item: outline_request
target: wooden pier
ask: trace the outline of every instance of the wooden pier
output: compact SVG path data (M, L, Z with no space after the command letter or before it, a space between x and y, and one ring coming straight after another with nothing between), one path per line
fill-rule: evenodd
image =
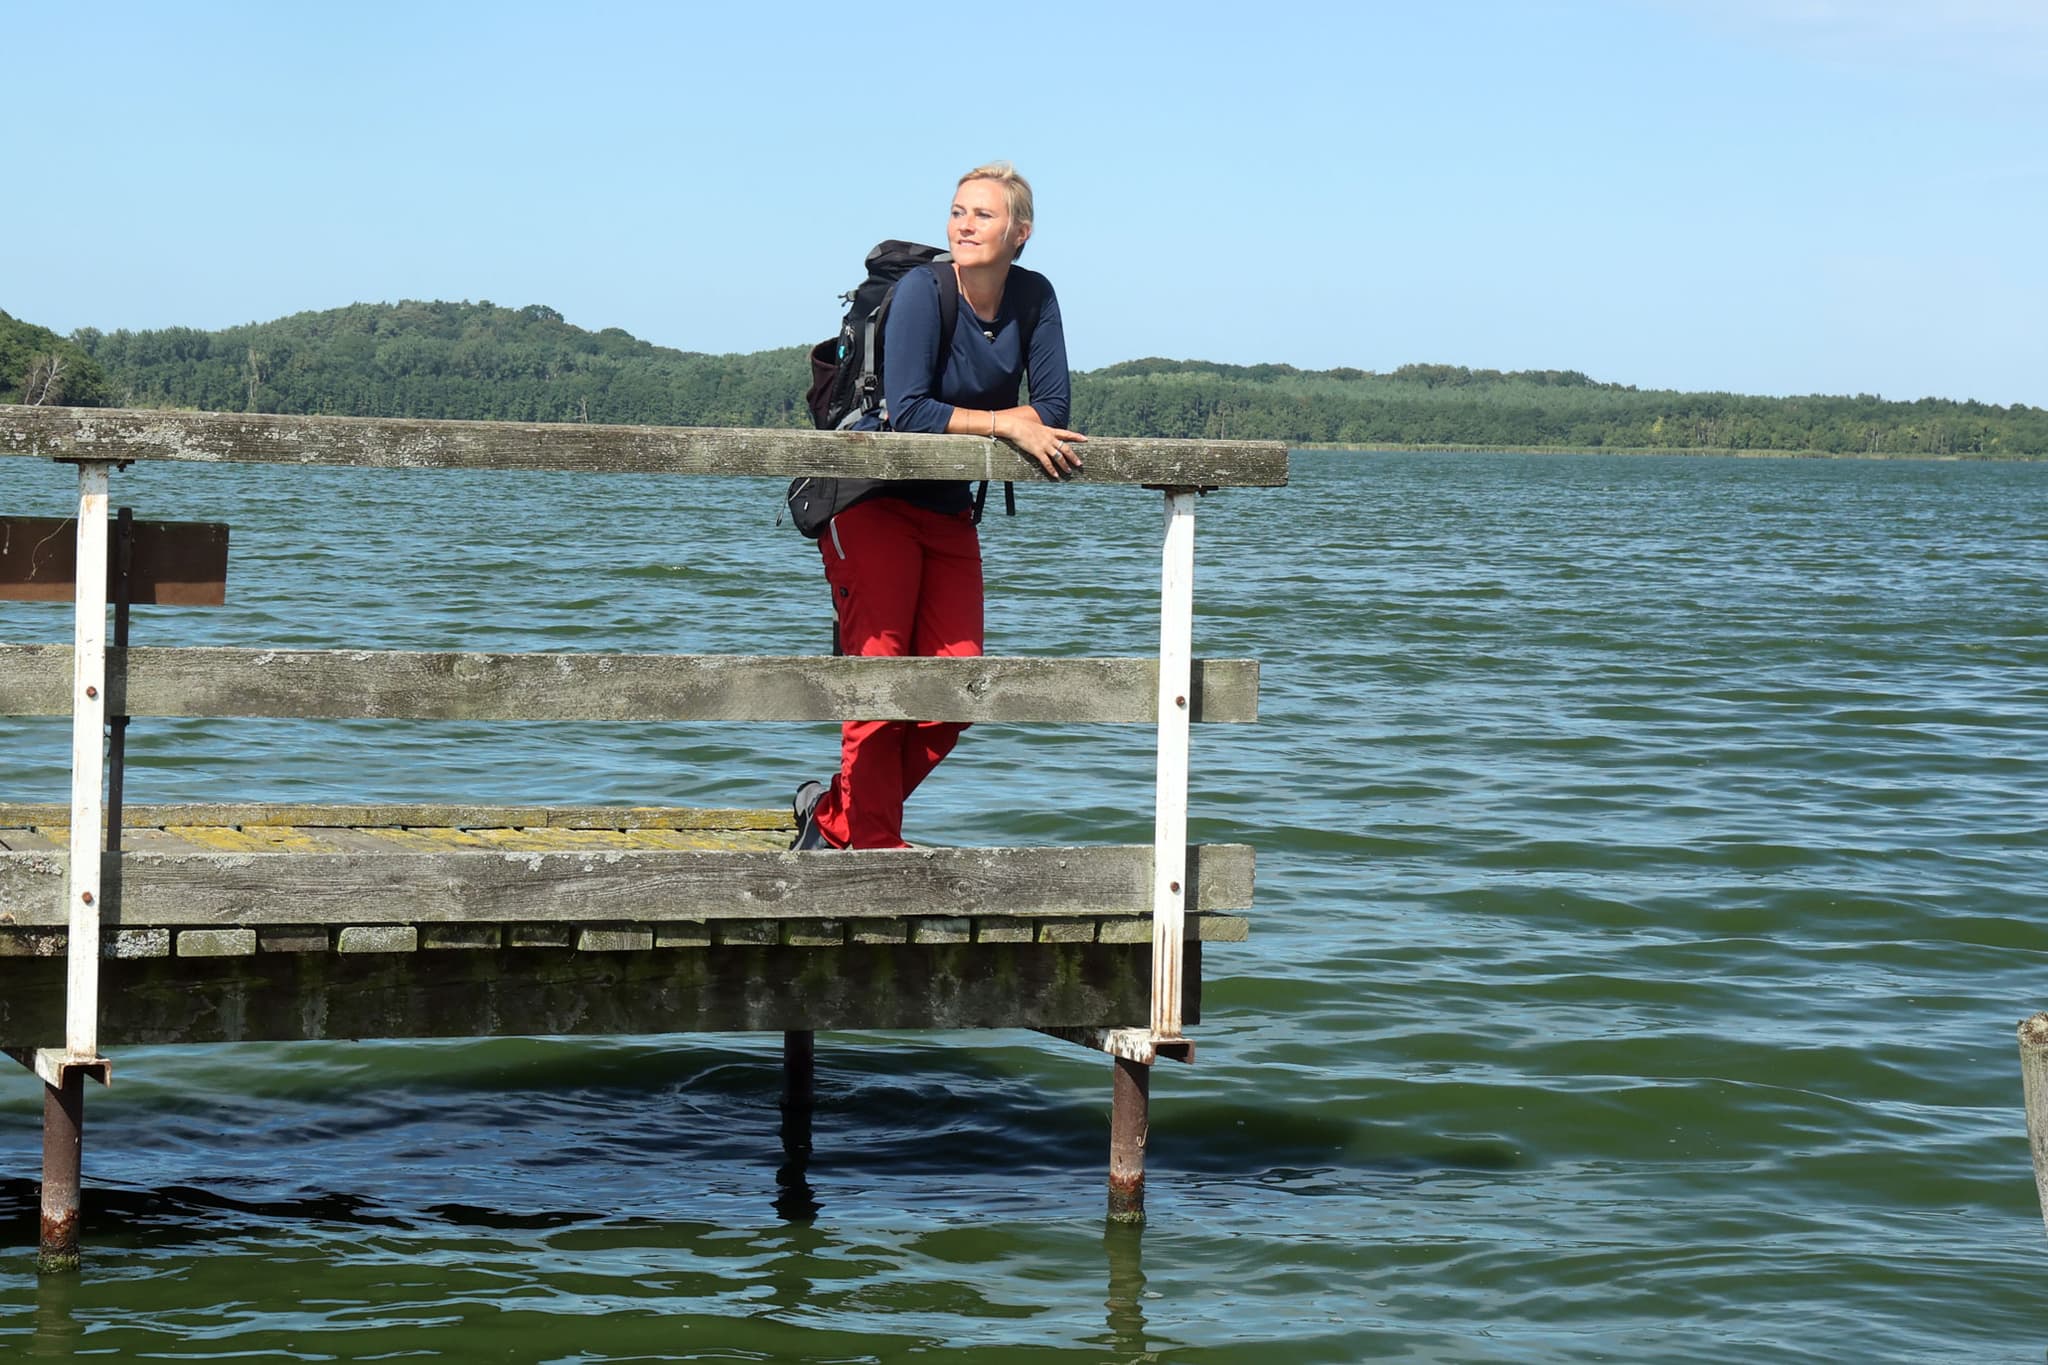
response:
M1035 1028L1111 1055L1111 1216L1141 1219L1149 1071L1157 1059L1193 1060L1204 943L1244 940L1254 881L1250 847L1186 845L1188 725L1256 719L1257 662L1192 657L1194 513L1199 490L1285 483L1285 448L1251 442L1091 441L1086 482L1149 486L1165 500L1159 652L1145 657L918 659L418 652L153 647L128 643L130 605L219 602L229 529L132 521L109 511L113 472L134 461L776 476L1033 479L1035 472L1006 445L972 437L415 421L0 406L0 454L77 465L78 515L59 540L30 518L0 518L0 596L74 602L71 643L0 645L0 715L71 715L73 788L70 806L0 804L0 1043L46 1085L42 1266L76 1265L84 1079L112 1080L107 1048L294 1039L767 1030L785 1034L785 1110L808 1116L816 1029ZM847 718L1154 725L1159 736L1155 840L1149 845L790 852L788 812L598 807L123 805L120 767L125 726L159 716L605 721L821 721Z

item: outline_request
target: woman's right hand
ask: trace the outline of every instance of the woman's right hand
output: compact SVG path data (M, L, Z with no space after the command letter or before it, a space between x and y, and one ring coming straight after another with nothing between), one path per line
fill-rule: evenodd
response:
M1035 410L1027 405L996 414L996 435L1036 462L1048 477L1058 481L1083 472L1084 467L1077 447L1088 439L1080 433L1046 425Z

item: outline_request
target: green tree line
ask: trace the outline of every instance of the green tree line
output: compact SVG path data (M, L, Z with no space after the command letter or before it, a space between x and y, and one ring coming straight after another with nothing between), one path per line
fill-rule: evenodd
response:
M738 355L712 355L654 346L616 328L587 332L544 305L407 301L357 305L220 330L80 331L65 339L0 314L0 396L20 401L39 357L63 355L61 402L216 410L529 421L734 426L804 426L805 348L798 346ZM1596 381L1577 371L1497 371L1439 364L1406 365L1387 373L1144 359L1075 374L1075 426L1100 435L1277 439L1295 444L1807 452L1907 455L2048 456L2048 409L1932 399L1898 403L1871 395L1775 397L1649 390Z
M1239 366L1145 359L1111 366L1076 380L1076 420L1081 430L1156 435L1277 438L1298 444L1453 446L1525 449L1714 450L1910 455L2040 456L2048 453L2048 409L1932 399L1898 403L1870 395L1771 398L1716 392L1658 391L1597 382L1576 371L1503 372L1442 365L1407 365L1384 375L1355 370L1301 371L1282 365Z

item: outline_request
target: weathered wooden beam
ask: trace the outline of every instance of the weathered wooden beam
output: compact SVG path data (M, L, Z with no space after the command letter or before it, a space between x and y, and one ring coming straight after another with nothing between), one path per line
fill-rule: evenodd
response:
M739 429L460 421L48 407L0 406L0 456L133 461L237 462L420 469L445 468L792 477L806 475L880 478L1045 481L1035 465L1003 442L968 436L832 432L798 429ZM1283 485L1287 480L1288 448L1277 442L1100 438L1089 440L1082 483L1223 487Z
M1120 1027L1143 1021L1148 1005L1150 951L1141 945L849 945L832 952L777 946L583 953L530 949L368 954L275 953L233 957L142 959L106 963L100 1038L108 1046L343 1038L1003 1027ZM0 1039L52 1037L63 1023L63 963L45 959L0 959ZM1186 983L1193 1023L1199 981Z
M611 922L615 921L1007 917L1128 915L1150 908L1151 846L1098 846L1069 848L939 848L798 853L716 850L525 852L105 854L102 861L105 924L129 928L167 926L220 928L309 924ZM52 929L68 922L59 895L69 859L60 853L0 852L0 925ZM1251 905L1255 856L1246 844L1188 848L1189 904L1201 910L1230 911Z
M428 720L672 721L812 721L859 718L1002 722L1143 723L1155 720L1158 702L1158 660L1129 658L838 658L823 656L746 656L522 654L140 647L107 651L112 712L131 716L361 718ZM0 645L0 715L68 714L70 649L59 645ZM1190 703L1195 721L1256 721L1259 669L1255 660L1196 661Z

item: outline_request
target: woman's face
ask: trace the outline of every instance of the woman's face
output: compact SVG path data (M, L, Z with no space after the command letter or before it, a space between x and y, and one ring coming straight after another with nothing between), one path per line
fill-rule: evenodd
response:
M957 264L966 267L1008 263L1029 235L1029 227L1014 222L1009 209L1007 193L999 182L988 179L973 179L959 185L951 209L947 233L949 248Z

